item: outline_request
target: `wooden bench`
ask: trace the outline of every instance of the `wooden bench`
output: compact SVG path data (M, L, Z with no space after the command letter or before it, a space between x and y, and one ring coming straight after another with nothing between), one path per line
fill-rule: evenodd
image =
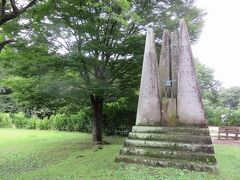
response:
M225 137L227 140L229 136L229 134L235 134L235 139L237 140L238 139L239 129L240 128L235 127L231 127L227 126L229 127L219 127L218 136L219 141L221 137ZM221 133L225 133L225 135L221 135Z

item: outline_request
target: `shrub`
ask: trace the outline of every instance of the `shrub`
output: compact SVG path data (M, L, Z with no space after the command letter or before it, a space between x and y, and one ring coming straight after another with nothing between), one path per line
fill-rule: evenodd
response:
M234 125L234 126L238 125L239 127L240 123L240 110L231 110L228 115L228 117L226 121L225 122L226 125Z
M12 118L13 120L14 125L18 128L26 128L28 123L28 119L25 115L24 113L20 112L18 113L13 114Z
M54 122L53 123L53 128L61 131L63 130L67 130L67 119L68 117L64 114L55 114L57 115L53 115L50 117L50 121Z
M8 114L4 113L0 113L0 127L12 127L12 120L13 122L17 128L38 129L43 130L54 129L62 131L73 131L90 132L92 128L91 114L89 110L90 109L85 108L81 110L76 114L72 115L60 114L52 115L49 120L48 118L40 119L36 117L28 118L23 114L25 113L18 113L12 114L12 119Z
M71 126L70 127L70 123L69 123L68 128L71 128L75 130L73 131L87 132L91 132L92 128L92 121L91 116L89 112L89 109L84 109L80 110L77 114L73 115L70 116L68 120L69 121L67 122L71 122Z
M236 110L220 106L205 106L205 111L206 117L208 120L208 125L223 126L229 126L234 125L232 126L240 125L240 110Z
M7 113L0 113L0 127L5 128L11 128L12 126L12 120L9 114Z
M45 119L38 119L38 124L37 125L38 129L43 130L48 130L53 128L53 126L51 120L47 118L43 118Z
M131 104L128 99L126 103L126 101L125 99L121 99L113 103L109 103L105 106L103 120L103 128L106 135L126 135L130 132L132 127L135 123L136 117L136 104ZM136 101L131 101L134 102Z
M66 129L64 130L71 131L76 131L76 128L77 124L76 126L77 120L79 118L75 117L77 115L70 115L72 116L68 116L66 119Z
M53 127L55 129L62 131L74 131L89 132L91 131L91 127L92 127L91 123L91 119L87 110L86 109L82 109L84 110L80 110L77 114L72 115L58 114L57 114L50 117L50 121L52 121Z
M31 117L33 118L28 118L27 121L26 128L29 129L36 129L37 128L37 124L39 120L40 121L37 117Z

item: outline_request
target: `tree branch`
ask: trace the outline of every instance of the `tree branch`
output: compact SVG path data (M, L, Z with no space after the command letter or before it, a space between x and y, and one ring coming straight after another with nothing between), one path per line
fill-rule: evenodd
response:
M9 0L11 1L11 5L13 10L14 11L6 14L5 13L5 6L2 5L4 5L2 2L1 12L0 21L0 25L2 25L7 22L17 17L23 13L28 9L34 5L39 1L41 0L33 0L24 7L23 7L19 9L18 9L16 5L15 0ZM5 2L5 0L1 1L4 2Z
M1 42L0 43L0 52L1 52L5 45L9 44L13 42L15 42L15 40L6 40Z
M15 0L10 0L11 5L13 10L13 13L16 14L18 13L18 8L17 8Z
M19 10L21 14L22 13L25 12L25 11L34 5L39 1L42 1L40 0L32 0L30 3L23 8Z

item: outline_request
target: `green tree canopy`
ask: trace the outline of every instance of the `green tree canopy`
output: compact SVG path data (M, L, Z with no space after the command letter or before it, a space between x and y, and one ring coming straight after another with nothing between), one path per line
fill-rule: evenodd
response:
M176 0L162 1L112 0L114 1L105 0L101 1L91 0L85 0L81 1L73 0L66 1L60 0L47 0L37 6L37 13L34 11L30 12L24 16L24 23L20 24L18 34L25 44L23 48L31 50L41 47L41 51L36 51L39 56L31 57L31 51L24 55L26 57L23 63L17 65L16 70L25 64L26 71L18 71L20 76L26 78L36 78L39 67L45 67L37 77L44 81L44 87L47 87L48 92L60 92L61 95L73 94L80 94L84 97L89 99L92 108L93 116L93 140L98 141L102 141L101 130L102 113L104 102L109 102L122 96L126 96L137 90L139 86L140 73L143 56L145 37L144 35L146 28L150 26L154 28L158 38L158 46L161 43L160 38L164 29L175 30L178 26L178 19L185 18L188 23L192 41L196 41L203 24L203 12L194 6L194 1ZM48 63L53 63L55 68L49 68ZM56 52L62 54L59 59ZM46 56L46 62L43 61Z
M224 105L225 106L231 109L239 109L240 107L240 87L232 87L230 88L225 88L221 89L220 94L221 99Z
M214 70L201 63L197 60L195 60L195 65L197 73L200 86L202 95L204 99L210 101L210 102L215 104L219 103L219 94L218 92L221 86L220 82L217 80L215 80L214 74Z

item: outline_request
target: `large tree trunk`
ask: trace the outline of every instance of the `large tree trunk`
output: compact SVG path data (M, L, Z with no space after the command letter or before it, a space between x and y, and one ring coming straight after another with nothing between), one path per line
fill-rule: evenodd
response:
M90 96L91 106L92 110L93 120L93 125L92 138L94 142L101 142L102 140L102 116L103 102L103 98L97 96L91 95Z

